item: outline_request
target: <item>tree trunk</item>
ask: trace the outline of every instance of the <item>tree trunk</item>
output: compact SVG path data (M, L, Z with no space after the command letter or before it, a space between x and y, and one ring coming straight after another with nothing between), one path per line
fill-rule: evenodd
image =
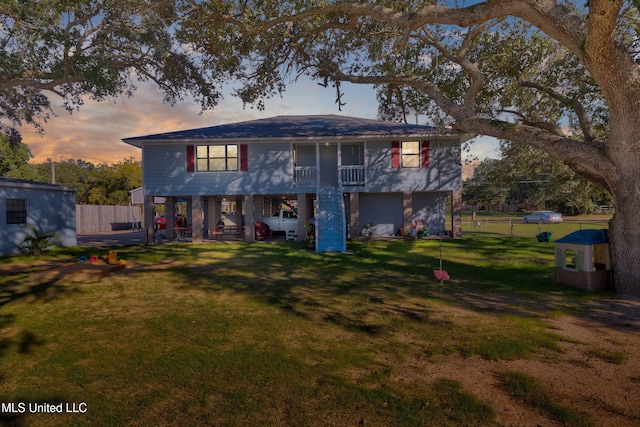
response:
M609 235L610 236L612 260L614 267L614 284L616 293L629 295L640 296L640 255L636 249L640 240L640 219L638 214L640 202L623 206L617 200L615 216L611 223Z
M612 190L615 200L616 210L613 219L610 224L609 230L615 289L618 294L640 296L640 183L637 178L640 174L640 155L636 153L626 152L623 161L622 155L618 155L618 177L617 182L622 183Z

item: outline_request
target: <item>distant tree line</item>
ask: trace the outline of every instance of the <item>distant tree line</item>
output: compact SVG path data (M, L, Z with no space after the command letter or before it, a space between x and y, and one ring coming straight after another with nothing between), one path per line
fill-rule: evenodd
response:
M599 212L601 206L613 206L613 200L609 192L579 176L560 161L544 153L529 146L503 141L500 146L501 159L486 159L477 165L472 176L463 182L463 199L465 204L475 205L506 204L515 206L525 204L536 207L553 209L572 214L585 214Z
M56 161L48 158L46 162L34 164L29 163L32 155L27 145L15 138L11 138L5 135L0 135L0 176L45 183L51 183L55 175L55 184L77 188L77 204L116 205L130 205L130 195L129 191L142 186L142 170L141 163L133 158L128 158L113 164L102 163L97 165L80 159L67 159Z

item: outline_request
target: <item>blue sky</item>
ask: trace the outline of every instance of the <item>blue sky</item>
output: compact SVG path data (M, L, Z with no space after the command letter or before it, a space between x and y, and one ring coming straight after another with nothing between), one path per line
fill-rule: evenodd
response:
M151 84L141 84L132 98L124 98L98 103L89 101L71 115L61 108L55 108L55 115L45 125L45 134L41 136L28 127L22 128L23 142L27 144L34 156L32 163L44 162L48 157L55 160L68 159L81 159L95 163L112 163L131 157L140 159L140 149L121 143L122 138L215 125L280 115L325 114L336 114L373 119L377 118L377 104L374 87L366 85L343 85L345 104L340 112L335 102L335 89L324 88L309 80L303 80L289 86L283 96L268 100L264 111L246 107L236 98L228 96L212 111L201 112L198 104L192 101L182 101L173 106L162 103L163 94ZM496 140L481 136L472 145L472 153L481 159L499 157ZM60 99L52 98L52 105L62 104ZM419 117L420 124L426 124L426 117Z

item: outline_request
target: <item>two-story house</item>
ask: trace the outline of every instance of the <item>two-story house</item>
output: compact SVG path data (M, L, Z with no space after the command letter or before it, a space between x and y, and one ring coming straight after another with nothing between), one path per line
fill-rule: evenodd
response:
M246 240L254 240L254 222L273 214L284 204L295 207L298 219L297 236L305 236L305 223L315 223L316 251L345 251L347 236L357 237L363 224L373 224L377 235L395 235L401 227L408 231L417 220L429 228L431 234L450 233L455 237L461 236L461 163L460 144L470 136L457 133L440 134L435 127L395 123L333 115L313 116L282 116L203 128L128 138L124 142L142 149L145 224L150 228L153 223L153 197L166 197L166 218L174 218L176 201L185 202L194 243L213 236L223 216L239 225ZM452 223L448 228L445 219L445 202L448 198L452 208ZM173 221L166 221L167 237L172 235Z

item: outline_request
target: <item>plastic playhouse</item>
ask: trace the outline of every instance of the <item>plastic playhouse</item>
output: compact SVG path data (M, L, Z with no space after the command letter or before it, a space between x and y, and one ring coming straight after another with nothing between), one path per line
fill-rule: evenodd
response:
M591 229L576 231L555 241L555 262L554 281L560 283L580 288L589 291L593 291L605 289L611 286L611 266L608 235L606 229Z

